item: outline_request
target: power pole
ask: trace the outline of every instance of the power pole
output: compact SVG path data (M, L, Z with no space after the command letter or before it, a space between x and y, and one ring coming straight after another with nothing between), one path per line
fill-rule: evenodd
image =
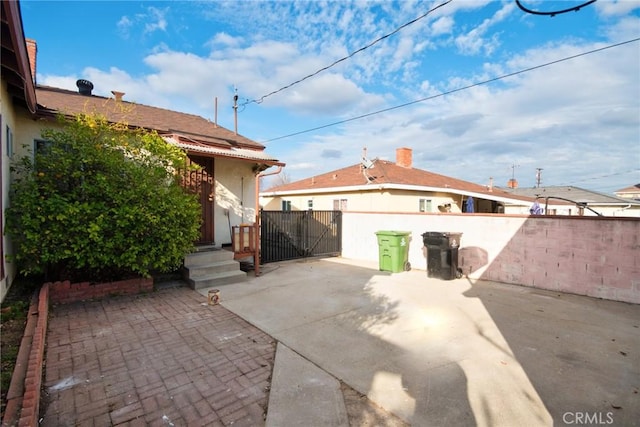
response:
M536 168L536 187L539 188L542 180L541 175L543 169L541 168Z

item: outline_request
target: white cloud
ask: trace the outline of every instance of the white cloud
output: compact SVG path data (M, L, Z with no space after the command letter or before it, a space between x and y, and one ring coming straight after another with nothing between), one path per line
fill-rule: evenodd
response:
M455 38L455 43L461 53L469 55L475 55L481 52L489 56L499 46L500 42L497 34L495 33L488 37L486 35L492 27L501 22L505 19L515 10L515 6L511 3L506 3L492 16L482 21L482 23L470 30L465 34L461 34Z
M159 9L154 7L148 7L148 15L144 16L140 16L140 20L148 20L151 22L146 22L144 26L144 33L151 33L159 30L161 31L165 31L167 27L167 21L165 16L168 12L168 8L163 9Z
M628 14L633 11L640 8L640 2L632 0L610 0L604 1L597 2L593 4L598 12L604 16L610 17L613 16L619 16Z
M120 36L125 39L129 38L131 28L133 27L133 23L129 17L125 16L123 16L117 23L116 25L117 31Z

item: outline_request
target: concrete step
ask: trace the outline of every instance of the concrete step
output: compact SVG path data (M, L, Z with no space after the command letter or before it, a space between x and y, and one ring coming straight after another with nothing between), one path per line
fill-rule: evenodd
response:
M239 270L233 271L227 271L194 278L190 277L184 278L191 288L195 290L205 288L240 282L246 280L247 276L246 272Z
M201 266L211 264L218 262L233 260L234 258L234 254L232 251L217 249L218 250L200 251L196 252L186 255L184 263L185 267L189 268L195 266Z
M236 271L240 269L240 262L233 260L226 260L204 265L196 265L189 267L185 267L185 272L186 276L192 278L196 278L218 273L230 271Z

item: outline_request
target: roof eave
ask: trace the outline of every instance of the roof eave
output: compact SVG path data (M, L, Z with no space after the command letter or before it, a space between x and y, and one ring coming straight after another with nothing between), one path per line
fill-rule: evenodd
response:
M16 64L18 69L14 71L21 77L24 91L24 97L27 107L31 113L36 113L37 102L34 82L29 61L29 57L26 45L19 2L15 1L2 1L2 7L6 13L5 18L8 24L11 36L14 43L13 48L16 55Z

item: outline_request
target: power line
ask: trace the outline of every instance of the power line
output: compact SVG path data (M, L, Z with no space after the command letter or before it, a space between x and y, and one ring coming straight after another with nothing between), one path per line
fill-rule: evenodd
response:
M447 95L490 83L552 65L580 57L639 41L640 37L637 38L595 49L542 64L499 76L486 80L438 94L419 99L384 109L368 113L312 128L263 141L265 143L303 134L349 122L387 112Z
M558 184L561 185L571 185L576 183L580 183L599 179L612 177L616 176L625 175L633 172L637 172L640 171L640 169L630 169L630 170L618 172L602 175L592 177L583 179L581 180L573 181L570 183Z
M426 17L431 13L454 0L447 0L418 17L402 25L391 32L380 37L367 45L356 50L346 56L335 61L329 65L322 68L317 71L287 85L260 97L260 98L249 100L240 105L243 106L252 103L262 103L265 98L285 90L310 78L333 67L338 64L371 47L383 40L397 33L403 29Z

